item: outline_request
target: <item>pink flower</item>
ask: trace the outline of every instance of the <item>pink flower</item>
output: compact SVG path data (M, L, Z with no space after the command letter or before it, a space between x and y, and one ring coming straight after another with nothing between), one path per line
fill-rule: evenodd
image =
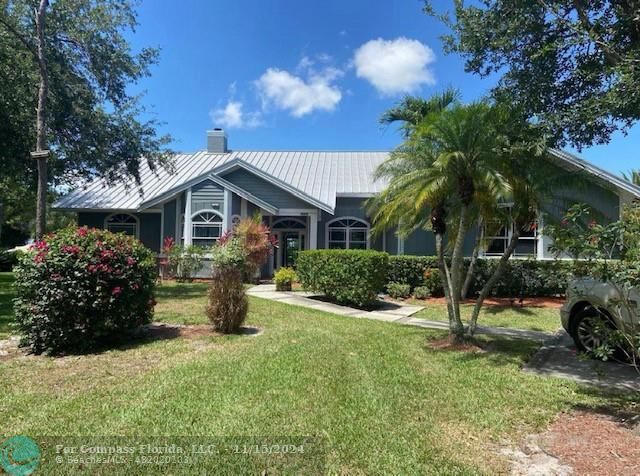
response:
M122 288L118 286L117 286L112 289L112 294L113 296L117 296L121 294L122 292Z
M132 266L136 264L136 260L132 257L127 257L127 264L130 266Z
M78 227L76 234L81 237L84 237L88 235L88 231L87 227L80 227L79 229Z
M42 240L37 240L30 248L35 249L41 251L48 251L49 247L46 241Z
M44 262L45 260L46 253L44 252L40 252L36 254L34 258L34 262L39 264Z
M65 245L61 247L61 251L68 254L77 254L81 251L79 247L75 245Z
M131 286L131 287L133 290L137 290L139 289L139 285L137 283L133 283Z

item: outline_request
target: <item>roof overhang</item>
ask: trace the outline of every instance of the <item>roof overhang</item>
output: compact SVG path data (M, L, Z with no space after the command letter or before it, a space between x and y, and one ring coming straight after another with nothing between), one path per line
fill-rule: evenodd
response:
M214 169L213 172L217 175L221 175L232 171L236 169L241 168L268 182L273 184L294 196L331 214L334 214L334 207L328 204L316 199L275 177L239 159L234 159Z
M549 149L548 152L554 158L559 160L575 170L582 171L609 184L618 190L624 192L631 194L633 197L640 198L640 188L625 179L592 164L572 154L556 149Z

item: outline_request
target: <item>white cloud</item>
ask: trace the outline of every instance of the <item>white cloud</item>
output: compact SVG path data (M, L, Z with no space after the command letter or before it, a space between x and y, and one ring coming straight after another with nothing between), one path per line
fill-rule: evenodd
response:
M210 115L214 125L231 129L232 128L254 128L262 125L262 119L260 111L250 112L244 112L242 102L231 99L227 103L225 107L218 108L211 111Z
M314 61L304 56L297 69L306 71L307 75L306 79L276 68L269 68L255 83L263 99L264 104L272 104L281 109L287 110L295 117L301 117L316 110L333 111L342 98L341 90L332 82L343 73L336 68L328 67L318 71L313 70Z
M388 95L413 92L423 84L435 85L435 78L428 66L435 61L435 54L429 47L416 40L403 37L392 40L384 40L380 38L368 41L359 47L355 52L353 61L356 69L356 75L367 80L379 91L383 94Z

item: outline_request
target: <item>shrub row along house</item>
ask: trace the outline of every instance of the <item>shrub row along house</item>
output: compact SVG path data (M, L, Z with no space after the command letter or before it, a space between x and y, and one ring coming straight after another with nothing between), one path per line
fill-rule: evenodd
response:
M375 168L388 157L388 152L298 151L236 151L227 149L227 137L224 131L218 129L207 132L207 150L175 156L175 172L142 170L142 194L135 187L122 184L109 186L99 180L89 183L60 199L53 207L78 213L78 224L136 235L147 247L159 253L165 237L174 237L180 244L210 246L242 217L260 214L281 244L271 260L262 270L263 276L271 276L276 269L293 264L298 250L325 248L359 249L370 248L394 254L435 255L435 244L431 232L420 230L403 239L392 229L379 236L372 236L365 201L384 189L385 183L371 179ZM514 256L548 259L553 257L548 249L550 238L543 236L544 221L558 219L572 202L584 202L601 212L604 220L618 220L623 204L640 197L640 188L575 156L556 150L549 150L545 159L539 159L550 175L564 173L582 173L586 179L580 185L559 187L550 202L546 215L540 214L538 226L522 234ZM484 256L502 255L512 232L507 226L488 238ZM475 242L474 232L466 239L465 250L470 256Z

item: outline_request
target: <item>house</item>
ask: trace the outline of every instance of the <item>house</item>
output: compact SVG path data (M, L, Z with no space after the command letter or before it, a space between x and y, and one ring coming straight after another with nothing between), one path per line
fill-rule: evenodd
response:
M304 151L236 151L227 149L227 136L221 129L207 132L207 149L196 153L176 155L174 174L161 170L154 172L143 166L141 175L142 193L134 186L122 184L108 186L99 179L63 197L53 206L58 209L77 212L79 224L135 235L152 250L160 252L165 237L173 237L180 243L210 246L240 218L260 213L281 244L262 274L269 275L277 268L293 264L297 250L324 248L373 248L395 254L434 255L435 247L432 233L420 230L402 240L393 229L373 238L370 233L370 222L364 207L365 200L381 191L385 184L371 180L377 166L388 157L388 152ZM584 173L587 178L585 185L577 189L558 190L549 207L556 218L562 216L568 200L591 204L610 220L618 219L623 204L640 196L640 189L619 177L565 152L550 149L547 159L542 159L550 174L566 171ZM549 239L541 235L542 219L539 227L521 236L515 255L542 259L553 258L548 251ZM505 228L492 237L484 256L501 255L512 231ZM465 244L466 253L471 254L475 240L470 234Z

